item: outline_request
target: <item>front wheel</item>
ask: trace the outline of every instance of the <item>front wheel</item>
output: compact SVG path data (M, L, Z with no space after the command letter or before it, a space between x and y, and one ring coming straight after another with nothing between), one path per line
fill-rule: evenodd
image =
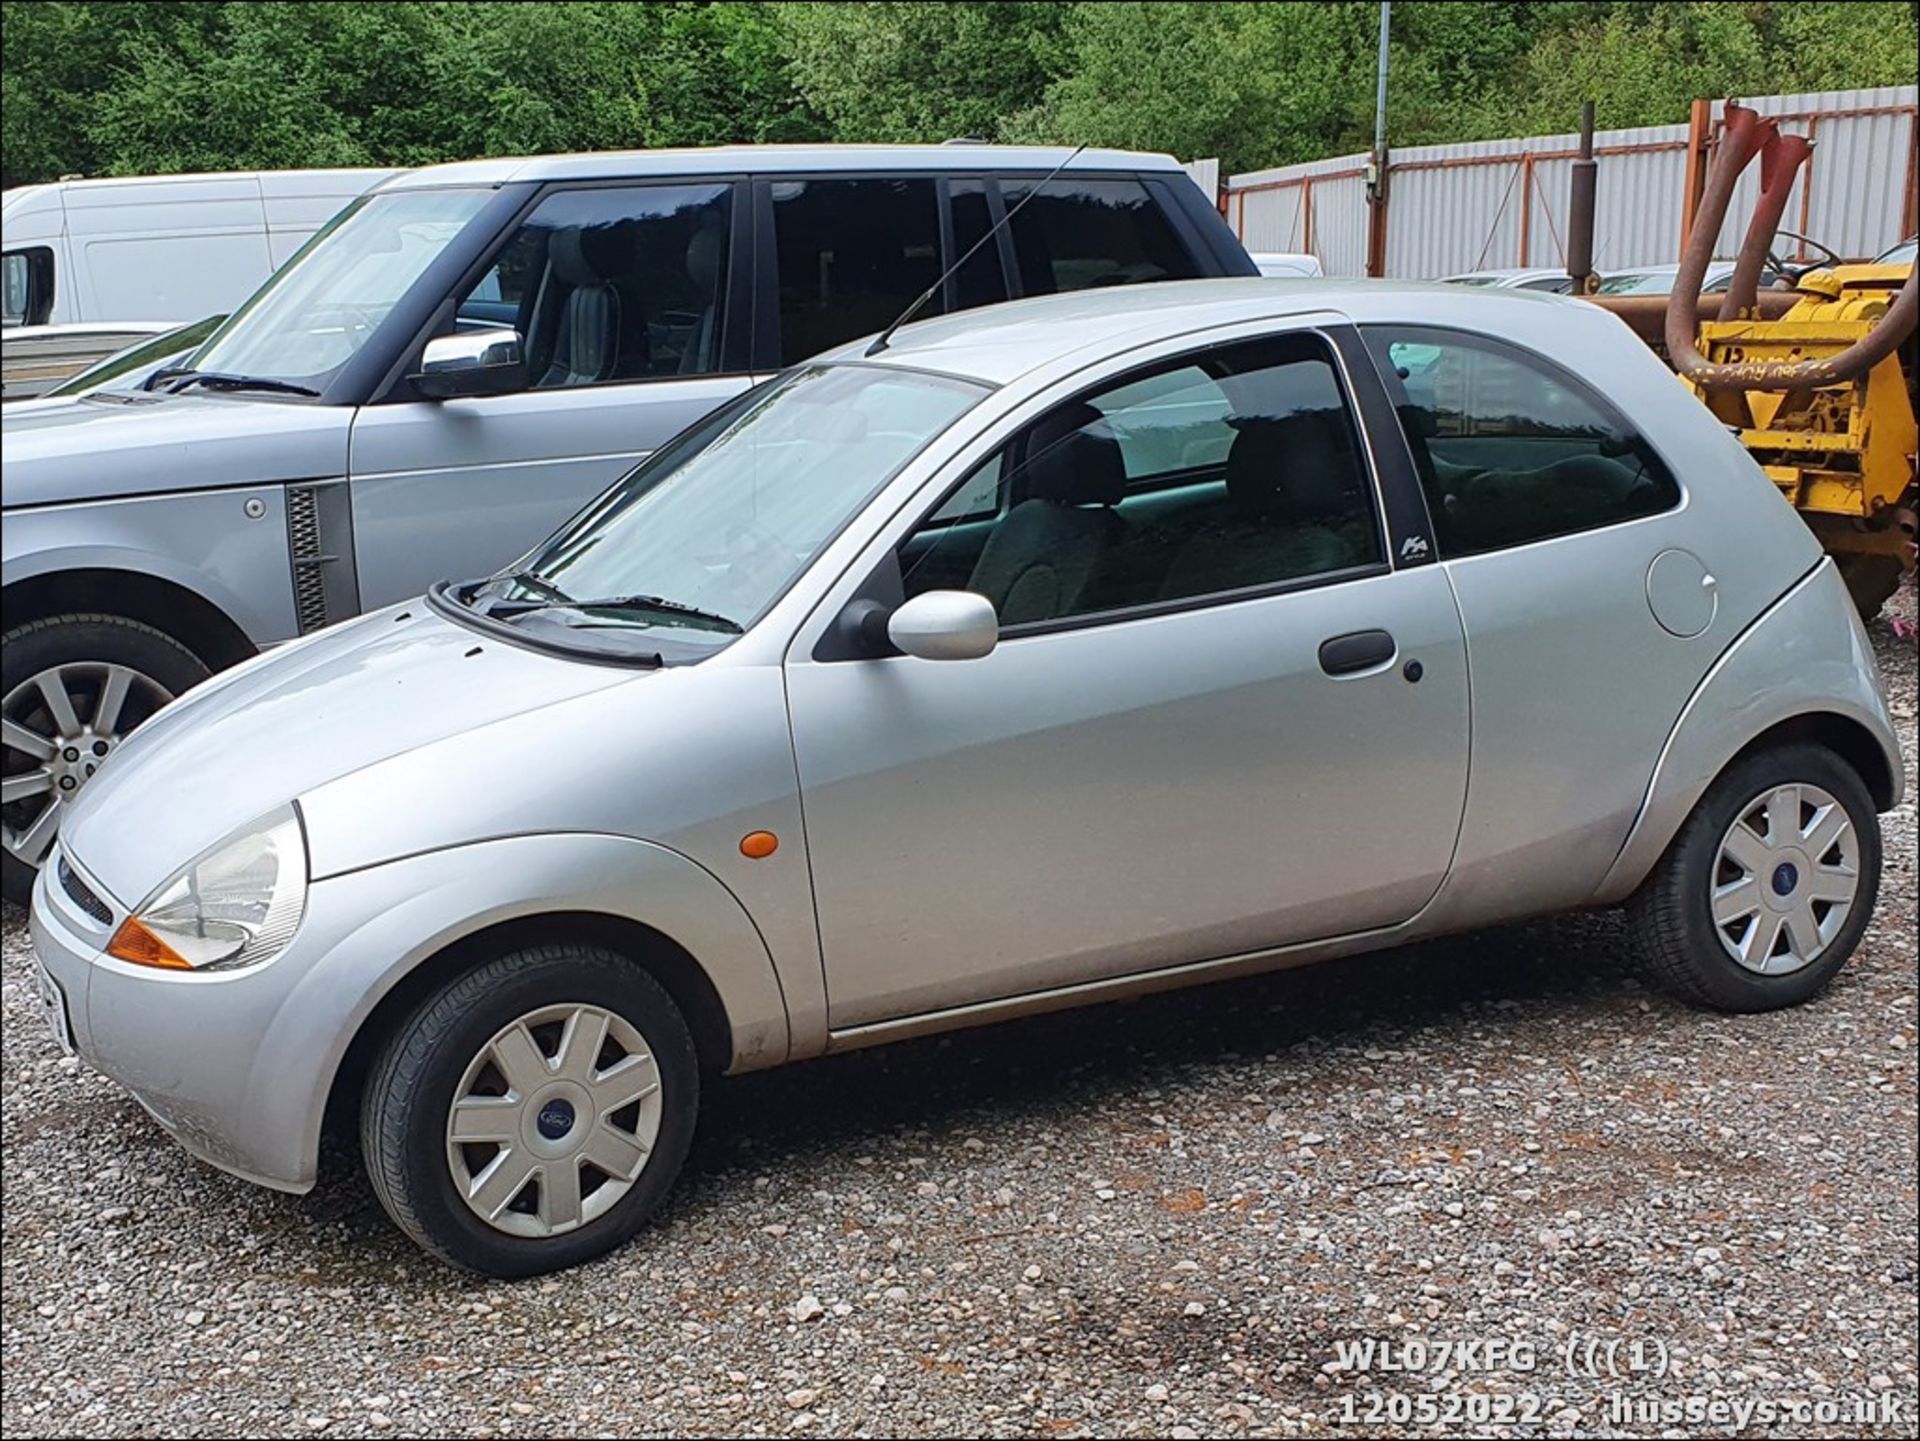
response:
M370 1074L362 1104L360 1144L376 1195L395 1223L419 1244L455 1264L500 1277L528 1276L577 1264L623 1243L653 1214L674 1182L690 1143L698 1110L699 1068L690 1032L669 995L647 972L612 952L593 947L547 946L512 952L467 973L421 1003L392 1036Z
M1650 978L1685 1000L1729 1012L1760 1012L1799 1003L1821 990L1848 960L1868 924L1878 893L1882 851L1877 815L1863 782L1843 760L1822 746L1796 744L1763 751L1730 768L1708 791L1628 907L1634 942Z
M172 699L210 674L200 659L163 632L124 617L104 614L65 614L24 624L0 636L0 722L5 746L0 755L0 884L7 899L24 904L70 803L130 731Z

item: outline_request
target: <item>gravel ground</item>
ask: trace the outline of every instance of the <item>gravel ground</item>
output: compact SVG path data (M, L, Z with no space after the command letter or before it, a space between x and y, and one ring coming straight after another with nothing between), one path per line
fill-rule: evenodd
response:
M1793 1013L1741 1019L1692 1012L1640 987L1621 967L1618 919L1600 914L1508 929L1303 971L817 1062L719 1085L681 1188L662 1223L617 1255L555 1279L497 1285L440 1269L399 1238L347 1165L307 1199L258 1190L192 1162L114 1086L56 1055L35 1005L21 915L4 920L4 1429L11 1435L461 1434L1280 1435L1399 1431L1368 1406L1505 1397L1538 1418L1505 1434L1643 1434L1660 1426L1609 1420L1608 1397L1815 1400L1885 1392L1905 1416L1874 1434L1916 1434L1916 989L1914 804L1892 816L1880 913L1859 954L1827 994ZM1340 1370L1335 1343L1368 1339L1499 1340L1536 1347L1537 1365L1410 1376ZM1582 1380L1559 1358L1588 1340L1642 1342L1673 1374ZM1883 618L1874 634L1915 778L1915 652ZM1859 1434L1855 1426L1774 1423L1749 1434Z

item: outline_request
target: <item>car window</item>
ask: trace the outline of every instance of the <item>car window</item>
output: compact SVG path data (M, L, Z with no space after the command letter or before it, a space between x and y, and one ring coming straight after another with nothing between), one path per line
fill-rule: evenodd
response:
M523 334L531 386L536 389L710 374L720 371L729 261L732 187L721 183L626 186L556 192L538 204L459 303L456 323L463 328L509 325Z
M1329 353L1317 337L1289 336L1210 348L1077 398L1034 422L969 475L899 548L906 594L944 588L967 588L993 601L1004 625L1041 623L1293 582L1377 563L1383 554L1359 439Z
M791 364L887 326L942 274L940 229L934 181L927 179L862 178L779 181L771 185L776 250L782 363Z
M6 327L46 323L52 307L52 251L45 246L5 252L4 259L3 313L0 317Z
M1366 339L1391 391L1423 482L1443 557L1474 554L1655 514L1679 503L1679 486L1651 448L1619 415L1570 375L1540 358L1465 332L1369 326Z
M1010 223L1021 286L1025 295L1049 294L1099 286L1195 277L1199 268L1144 184L1136 179L1057 178L1046 182ZM1009 211L1031 193L1034 181L1002 179L1001 194Z
M981 243L991 230L994 219L984 180L957 177L948 184L953 246L949 263L954 263L979 244L954 277L952 290L955 307L963 309L1007 300L1006 281L997 242Z

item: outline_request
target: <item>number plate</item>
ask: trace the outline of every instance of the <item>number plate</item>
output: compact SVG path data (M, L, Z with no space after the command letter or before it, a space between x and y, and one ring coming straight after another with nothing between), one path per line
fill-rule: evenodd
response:
M42 1003L55 1039L63 1054L71 1056L75 1053L65 999L61 988L44 967L36 963L35 972Z

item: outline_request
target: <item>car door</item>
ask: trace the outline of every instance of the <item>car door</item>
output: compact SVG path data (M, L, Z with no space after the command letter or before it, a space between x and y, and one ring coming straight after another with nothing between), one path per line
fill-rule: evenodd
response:
M516 558L665 440L753 383L746 354L750 325L744 184L722 179L555 188L538 200L451 307L450 324L467 329L511 325L523 335L530 385L519 393L441 401L417 398L401 383L393 398L361 408L354 420L350 453L355 556L361 603L369 608L418 593L435 580L487 573Z
M1448 572L1472 646L1474 691L1473 792L1464 822L1450 901L1480 919L1541 912L1586 901L1627 838L1668 733L1708 668L1751 615L1757 596L1725 604L1720 576L1735 576L1747 563L1738 538L1714 533L1683 502L1682 489L1663 459L1601 391L1533 349L1463 330L1382 325L1362 327L1378 370L1392 395L1428 499L1443 569ZM1601 350L1584 363L1606 375L1614 352Z
M1189 350L1094 386L1040 415L894 525L861 594L907 596L963 583L994 601L1004 622L998 648L984 659L844 658L801 637L788 661L788 691L833 1029L1398 924L1421 911L1445 876L1465 796L1468 724L1464 639L1444 575L1429 565L1396 570L1385 557L1378 493L1335 351L1320 333L1299 331Z

